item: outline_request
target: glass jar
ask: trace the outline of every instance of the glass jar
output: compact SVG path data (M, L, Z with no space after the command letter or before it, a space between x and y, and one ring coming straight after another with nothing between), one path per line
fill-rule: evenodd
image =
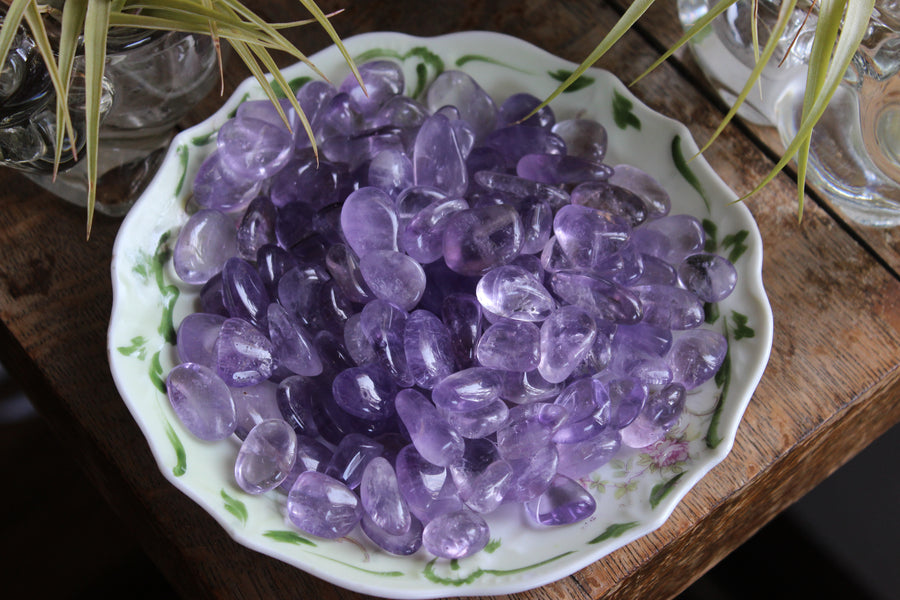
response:
M876 0L868 30L841 85L812 134L808 178L848 217L863 225L892 226L900 224L900 64L900 0ZM815 10L806 18L809 3L800 1L773 57L764 69L759 93L755 90L747 97L748 107L739 113L754 123L775 126L785 146L793 138L800 121L809 53L817 20ZM751 0L739 0L695 39L691 46L699 64L725 101L734 100L754 65L750 16ZM759 37L761 46L766 43L779 11L780 2L776 0L759 0ZM678 0L681 22L688 27L714 4L705 0Z
M100 134L98 187L96 211L113 216L124 215L152 178L162 159L177 124L216 84L219 73L214 45L209 37L177 32L161 32L114 28L109 31ZM24 31L20 31L0 81L0 164L21 170L28 177L58 196L83 206L87 196L86 167L83 160L73 161L70 149L64 147L63 162L55 181L52 176L56 131L55 110L56 96L33 42ZM68 100L77 138L83 141L84 118L83 103L83 57L78 57L75 64L72 89Z

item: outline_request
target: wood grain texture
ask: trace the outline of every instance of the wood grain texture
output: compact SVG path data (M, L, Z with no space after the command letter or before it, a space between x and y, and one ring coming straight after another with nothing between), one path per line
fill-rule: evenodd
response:
M653 600L674 595L900 419L900 309L900 282L881 262L894 265L886 250L814 203L800 225L795 218L794 183L786 174L747 203L762 231L765 249L764 280L775 315L775 338L771 361L741 425L731 454L692 490L663 527L560 582L513 596L538 600L603 598ZM105 337L111 304L109 268L118 221L98 217L91 241L83 242L84 213L53 198L14 172L2 171L0 194L0 358L23 384L54 430L180 593L189 598L358 598L362 596L331 586L294 568L239 546L200 508L163 480L144 440L116 391L106 362ZM406 1L358 3L333 20L341 36L386 29L426 36L481 28L517 36L570 60L581 60L617 17L616 7L590 0L444 1L439 3ZM687 123L697 141L708 137L722 114L685 67L667 64L633 89L653 109ZM731 127L706 158L737 194L748 191L771 166L763 141ZM600 63L627 82L652 62L674 31L664 11L637 33L631 33ZM250 2L266 17L277 21L301 17L294 1ZM287 35L311 54L328 43L323 33L311 28ZM246 76L234 56L227 67L227 93ZM211 114L220 100L212 96L194 110L185 125ZM327 11L342 6L329 0L320 4Z

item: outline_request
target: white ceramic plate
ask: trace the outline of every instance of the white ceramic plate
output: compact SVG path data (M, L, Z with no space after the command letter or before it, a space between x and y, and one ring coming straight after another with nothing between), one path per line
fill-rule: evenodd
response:
M650 173L671 193L674 213L689 213L714 226L712 238L717 251L734 259L740 276L734 294L717 306L718 318L711 326L726 334L730 343L728 362L719 377L688 397L686 414L665 440L641 451L628 451L582 482L597 500L598 511L585 522L553 529L536 527L512 506L490 516L491 542L485 550L461 561L435 560L423 550L411 557L396 557L376 549L357 528L346 540L317 540L292 528L284 517L283 496L275 491L258 497L244 493L233 481L233 463L238 447L236 440L209 444L193 437L176 418L163 391L166 373L175 364L174 327L196 307L198 288L181 284L172 272L170 249L184 221L193 177L204 157L214 149L215 133L242 100L263 97L254 81L246 81L212 118L176 136L157 177L124 220L115 245L112 267L114 302L108 340L109 360L120 393L145 435L162 472L177 487L203 507L241 544L286 562L333 583L360 592L391 598L422 598L513 593L559 580L662 525L682 497L730 451L740 421L767 361L772 341L772 315L761 280L762 244L752 216L702 158L685 163L698 150L685 127L646 108L610 73L591 69L581 81L551 104L559 120L584 113L607 125L609 137L608 164L631 163ZM361 59L392 57L404 66L410 96L443 69L461 69L471 74L499 102L521 90L544 98L575 66L520 40L492 33L469 32L424 39L393 33L368 33L345 41L352 55ZM330 48L312 58L334 83L342 81L348 70L336 49ZM300 83L311 74L299 64L286 70L287 80Z

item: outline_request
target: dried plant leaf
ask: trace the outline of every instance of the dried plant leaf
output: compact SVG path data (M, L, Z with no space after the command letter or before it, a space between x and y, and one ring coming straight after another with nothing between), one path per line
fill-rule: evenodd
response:
M61 22L60 39L58 49L58 68L63 88L63 92L57 94L56 103L56 123L68 123L68 130L64 127L57 127L53 177L56 177L61 159L65 135L68 134L72 149L73 158L77 160L77 142L71 120L65 116L68 112L68 96L71 84L72 71L80 33L83 29L88 0L69 0L64 4Z
M84 34L85 69L85 132L86 164L88 180L87 218L87 236L90 237L97 190L99 147L100 109L103 79L105 70L106 50L111 4L108 0L92 0L88 5L85 19Z

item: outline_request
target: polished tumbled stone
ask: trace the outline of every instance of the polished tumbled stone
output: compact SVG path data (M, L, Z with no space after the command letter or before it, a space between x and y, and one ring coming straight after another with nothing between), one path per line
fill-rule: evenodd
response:
M567 151L569 155L599 163L604 161L608 145L608 136L605 128L598 122L592 119L581 119L575 118L557 122L552 128L552 132L561 137L566 144Z
M400 488L413 514L425 524L441 514L460 509L462 504L449 469L432 464L423 458L411 443L402 449L397 455L395 468Z
M216 340L225 318L220 315L198 312L186 316L178 326L176 338L176 347L180 361L197 363L214 369L216 360L214 349Z
M586 206L571 204L561 208L554 217L554 234L560 246L573 265L579 268L592 268L606 257L620 249L630 237L632 228L624 219Z
M223 324L215 346L217 374L231 387L240 387L254 385L270 377L275 367L274 347L268 337L248 322L239 318L228 318Z
M405 389L396 394L395 403L397 413L409 434L411 440L420 455L433 464L440 466L449 466L461 457L464 449L463 439L441 415L432 402L415 389Z
M445 70L429 85L425 98L426 106L433 112L447 105L456 107L459 111L461 118L471 125L477 138L482 138L495 128L497 117L497 107L493 100L477 82L469 75L460 71L452 70Z
M450 331L438 317L429 311L417 310L412 312L406 322L404 333L404 348L409 371L418 386L431 390L439 381L454 372L455 366L452 337Z
M222 379L211 369L202 365L191 363L183 363L173 368L167 377L166 384L167 393L172 407L182 423L191 433L203 440L212 441L224 439L234 432L236 424L235 407L228 387Z
M419 186L426 186L438 189L452 197L459 197L464 194L468 185L468 177L464 156L450 120L442 114L436 114L427 118L421 126L416 137L412 158L415 184Z
M394 414L394 398L397 388L390 374L380 366L372 364L347 369L340 373L334 380L332 384L332 392L337 403L342 409L355 416L366 420L377 421L388 419Z
M217 148L223 164L234 178L254 181L266 179L278 172L289 160L293 151L294 141L292 136L285 127L279 127L268 122L252 118L234 118L224 122L217 135Z
M360 264L360 271L365 282L376 297L392 302L407 311L411 310L417 305L425 290L426 284L426 275L421 265L405 253L388 250L373 250L361 257Z
M504 319L488 327L481 336L476 348L476 357L482 366L500 370L522 372L529 371L537 367L541 359L540 336L540 331L535 324L527 321L517 321L509 319Z
M314 376L322 373L323 367L317 352L313 346L312 337L306 329L280 305L276 303L271 303L267 311L268 328L278 364L299 375Z
M567 525L581 521L592 515L596 509L596 502L592 495L576 481L562 474L556 474L549 488L541 495L525 503L526 512L534 521L542 525L549 526Z
M695 294L704 302L710 303L719 302L729 296L737 283L737 273L733 264L724 257L712 254L699 253L686 257L677 267L678 277L684 287Z
M364 511L376 525L390 535L400 535L408 532L412 521L412 517L407 504L401 493L395 472L390 463L384 457L376 457L369 462L364 471L359 491L360 497Z
M364 187L350 194L344 202L341 214L341 225L343 233L349 245L360 258L373 250L397 250L398 219L392 199L381 189L373 187Z
M331 459L325 470L326 474L344 483L351 489L356 489L361 483L365 469L370 461L381 455L383 449L382 445L365 435L357 433L350 433L345 436L337 446Z
M256 268L247 261L236 256L227 260L222 271L222 281L225 304L229 312L230 316L243 318L264 330L267 328L267 311L271 300L264 283Z
M540 331L540 359L538 370L544 379L552 383L563 382L574 370L591 348L597 335L597 328L594 318L584 309L575 305L561 307L555 311L542 323Z
M353 74L348 75L343 81L339 88L340 92L348 93L362 110L363 114L372 115L388 100L402 93L405 83L403 71L397 62L389 60L372 60L359 65L358 71L364 87L360 86L359 82Z
M463 509L441 515L426 525L423 534L423 547L434 555L442 558L455 559L463 558L479 551L486 546L490 538L490 531L487 523L480 515L468 509Z
M272 419L261 422L252 428L240 448L235 462L234 473L236 482L245 491L252 494L260 494L279 486L289 474L296 460L297 441L295 432L285 421Z
M713 377L721 367L727 351L727 341L720 333L703 329L697 329L682 333L674 341L671 349L666 358L673 371L673 379L684 386L688 390L698 387Z
M205 283L221 270L227 260L238 254L237 233L233 220L221 211L212 209L203 209L191 216L180 232L173 251L173 265L176 273L185 283L198 284Z
M474 367L467 369L461 370L446 377L435 386L432 395L432 399L437 407L446 410L467 412L481 407L499 398L499 394L502 383L502 379L497 371L482 367Z
M512 265L505 265L489 270L476 286L476 296L483 309L500 317L525 321L542 321L549 317L555 306L555 302L550 294L540 281L534 278L532 274L521 267Z
M361 503L356 495L347 486L331 477L315 471L306 471L297 478L288 495L287 504L287 515L290 521L302 531L322 538L333 539L347 535L359 522L363 513Z
M465 275L481 275L491 268L509 262L519 254L524 238L522 221L515 209L505 205L498 206L484 206L461 211L451 216L448 220L443 239L443 255L448 268Z

